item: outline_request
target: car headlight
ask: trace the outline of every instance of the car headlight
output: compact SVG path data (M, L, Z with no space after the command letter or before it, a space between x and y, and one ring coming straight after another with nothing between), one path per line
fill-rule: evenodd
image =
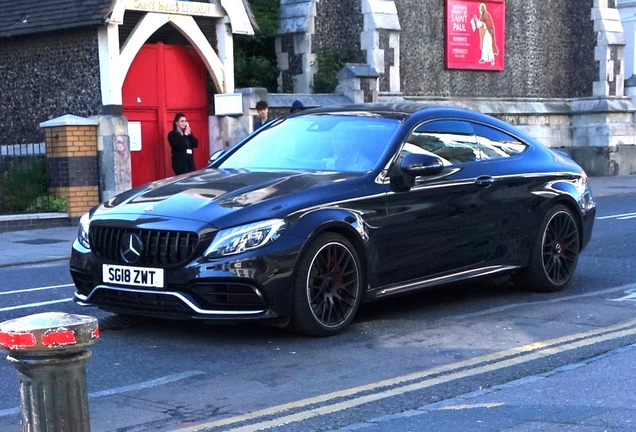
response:
M207 257L218 257L241 253L261 247L271 243L278 239L286 228L285 222L279 218L255 223L248 224L219 231L215 237L213 242L203 255Z
M86 213L80 218L78 230L78 234L77 238L79 243L86 248L90 250L89 233L89 225L90 219L88 213Z

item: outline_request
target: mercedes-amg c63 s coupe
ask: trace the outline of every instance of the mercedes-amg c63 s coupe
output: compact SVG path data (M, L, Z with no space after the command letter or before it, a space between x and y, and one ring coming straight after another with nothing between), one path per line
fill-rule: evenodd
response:
M76 287L75 302L116 313L178 319L260 321L287 326L304 334L322 336L336 334L349 326L362 302L479 277L509 274L522 289L547 292L560 290L571 281L582 249L590 241L596 206L584 170L564 153L549 149L507 123L479 113L461 109L401 104L366 104L307 110L273 121L214 158L206 168L132 189L97 205L81 218L69 266Z

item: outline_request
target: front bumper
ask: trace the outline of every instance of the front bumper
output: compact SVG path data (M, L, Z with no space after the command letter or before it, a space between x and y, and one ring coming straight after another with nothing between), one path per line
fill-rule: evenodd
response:
M287 246L278 242L248 254L244 254L213 260L198 258L182 266L164 268L165 288L150 288L104 283L101 267L104 263L75 240L73 245L70 263L70 272L76 287L74 302L84 306L94 306L110 312L174 319L243 320L264 320L275 319L289 316L291 309L291 293L293 285L293 272L300 245Z

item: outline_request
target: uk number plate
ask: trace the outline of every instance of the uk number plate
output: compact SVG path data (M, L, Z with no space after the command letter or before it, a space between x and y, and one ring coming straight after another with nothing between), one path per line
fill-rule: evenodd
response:
M164 270L159 268L134 267L130 266L123 266L103 264L103 282L106 283L145 287L164 288Z

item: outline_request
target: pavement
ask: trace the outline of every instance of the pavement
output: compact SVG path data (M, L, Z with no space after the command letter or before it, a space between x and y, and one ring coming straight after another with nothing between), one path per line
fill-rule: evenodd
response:
M0 245L2 245L2 251L0 257L0 267L4 267L45 262L67 260L70 258L71 246L77 235L78 230L77 226L62 227L17 231L12 231L0 233Z
M584 432L609 431L636 431L636 346L630 345L580 363L572 364L538 375L462 395L431 405L425 405L417 409L374 418L342 428L337 431L361 431L365 432L467 430L504 431L580 431ZM0 233L0 243L2 250L0 257L0 267L6 267L55 261L63 261L69 259L72 243L77 233L77 226ZM636 193L636 175L607 177L590 177L592 192L596 198ZM457 410L461 410L463 415L457 416Z

